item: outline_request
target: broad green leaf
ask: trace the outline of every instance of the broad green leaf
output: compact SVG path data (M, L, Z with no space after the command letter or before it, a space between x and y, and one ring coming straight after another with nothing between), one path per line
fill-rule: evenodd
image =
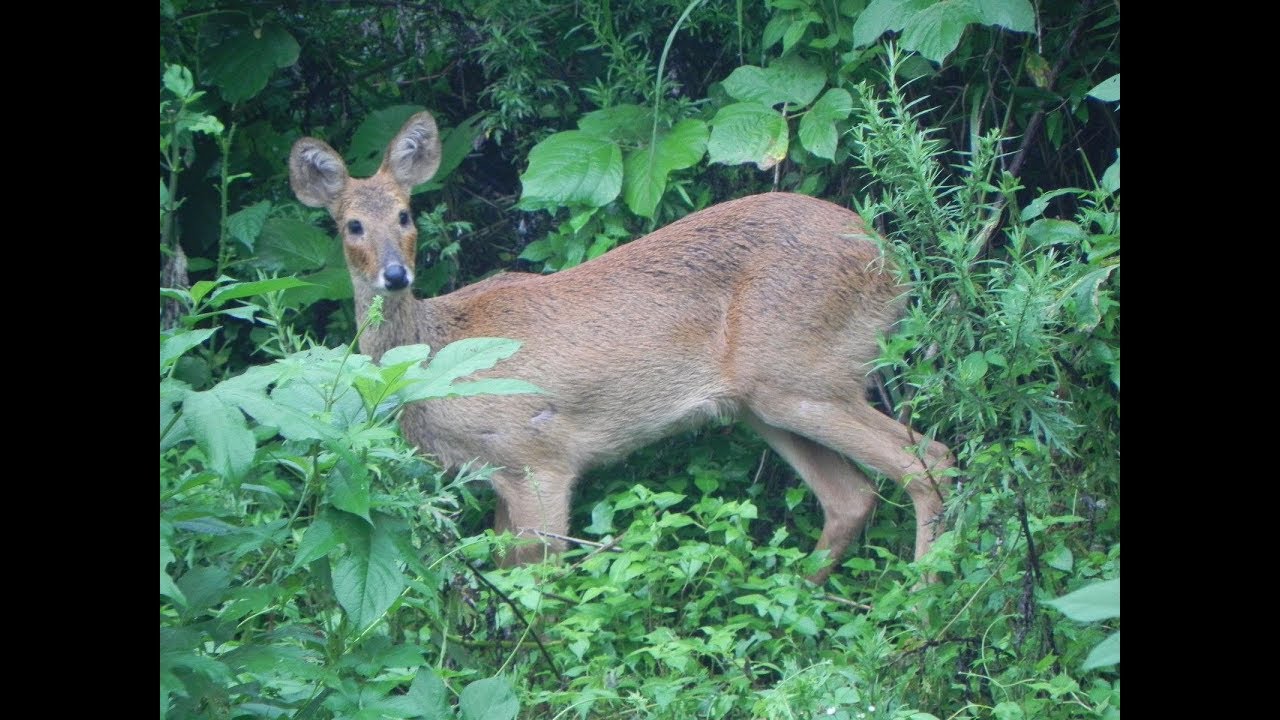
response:
M419 715L429 720L453 718L453 714L450 705L450 696L437 671L433 668L421 668L417 673L406 695L412 702L411 708Z
M790 23L783 35L782 39L783 43L783 54L787 53L802 39L810 24L822 22L820 17L812 11L808 11L800 14L798 18Z
M353 289L349 273L344 264L336 264L300 277L306 285L286 291L284 302L291 307L307 306L321 300L345 300L353 297Z
M404 402L410 402L435 397L457 397L483 395L544 394L543 390L536 385L522 380L501 378L488 378L470 382L456 382L450 385L443 395L434 394L423 396L415 389L410 389L404 396Z
M230 586L231 577L229 572L220 567L198 566L191 569L178 579L176 584L187 600L186 612L193 614L208 609L221 602Z
M623 104L597 110L587 114L578 121L578 127L584 132L614 141L628 144L648 142L652 133L652 118L651 111L638 105Z
M922 10L911 18L903 29L902 42L904 48L918 52L939 65L956 48L968 25L979 21L980 17L969 0L941 0L935 4Z
M210 300L211 304L216 307L230 300L260 295L304 286L308 283L293 277L281 277L263 280L238 283L223 286L214 292Z
M1052 190L1043 194L1031 202L1021 211L1020 218L1023 222L1027 222L1040 216L1047 209L1049 202L1057 197L1068 194L1077 193L1082 194L1086 192L1083 189L1070 187Z
M439 397L448 392L450 384L455 380L492 367L500 361L509 357L517 351L521 345L520 341L497 338L468 338L450 344L440 350L424 372L414 378L418 383L412 386L405 394L416 400L431 397Z
M378 363L384 368L400 365L415 365L426 361L430 356L431 349L427 344L412 344L392 348L384 353Z
M1093 87L1087 94L1100 100L1107 102L1118 102L1120 99L1120 74L1117 73Z
M396 105L371 112L357 128L353 134L346 157L350 175L354 177L366 177L375 174L380 166L389 143L402 128L410 116L427 109L419 105Z
M1100 182L1100 186L1110 192L1114 193L1120 190L1120 150L1117 148L1117 158L1115 162L1107 168Z
M974 385L985 376L988 366L986 359L981 351L974 351L967 356L959 363L957 371L957 378L963 385Z
M326 498L334 507L371 522L370 472L359 456L339 447L330 446L341 457L327 475Z
M614 200L621 190L623 171L622 153L618 146L608 139L581 131L568 131L554 134L536 145L530 152L528 169L520 177L523 189L520 207L527 209L538 209L549 206L574 205L603 206Z
M166 338L162 337L160 344L160 362L159 371L163 375L176 360L188 351L202 343L216 332L217 328L189 330L178 330Z
M217 288L222 282L231 279L224 275L216 281L210 280L202 280L193 284L190 291L192 304L197 304L211 291Z
M225 401L236 405L255 419L258 423L278 429L282 436L289 440L314 440L335 439L341 435L338 430L320 420L308 409L295 406L284 403L260 390L218 386L214 391Z
M1033 223L1027 230L1027 236L1036 247L1057 244L1072 246L1078 246L1088 238L1087 234L1079 225L1072 221L1052 219L1040 219Z
M384 530L381 516L375 516L372 526L353 524L347 532L348 554L335 564L332 573L334 593L358 632L363 631L381 618L407 585L398 563L399 554L389 533Z
M806 149L816 156L833 160L838 141L835 121L846 119L852 111L853 99L849 92L840 88L832 88L825 93L801 119L798 134L800 140Z
M247 28L225 39L209 51L205 71L208 80L218 86L224 99L230 103L238 103L257 95L266 85L275 69L291 66L297 61L300 49L298 43L283 27L273 24L268 24L259 28Z
M257 264L269 270L277 270L293 273L319 268L336 260L338 265L343 265L341 242L309 224L286 218L272 218L265 223L258 238L255 260Z
M519 702L509 681L502 675L471 682L459 695L459 708L461 720L514 720L519 710Z
M999 26L1016 32L1035 32L1035 12L1029 0L970 0L978 14L979 22L992 26Z
M172 64L167 66L163 78L163 85L177 97L182 98L189 96L194 88L194 81L191 73L187 68L180 65Z
M709 162L733 165L754 162L760 170L768 170L787 155L789 138L787 124L782 115L768 107L758 103L737 103L721 108L712 121L712 129L707 147Z
M183 403L183 420L191 435L204 452L210 468L224 477L233 480L239 479L248 469L253 459L256 447L253 433L247 428L244 416L239 407L227 403L211 391L188 393Z
M999 703L993 708L992 713L996 720L1021 720L1025 717L1024 712L1021 706L1014 702L1008 701L1004 701Z
M1086 670L1114 665L1120 663L1120 632L1117 631L1095 646L1086 659L1081 669Z
M272 205L270 201L264 200L237 211L227 218L227 226L229 234L252 252L256 241L262 230Z
M629 208L637 215L652 218L657 205L666 189L667 177L671 171L691 167L699 161L705 153L708 136L707 125L701 121L689 119L679 122L670 132L660 135L652 147L640 148L628 154L624 167L624 199Z
M170 547L169 538L172 534L172 528L165 520L160 519L160 594L167 596L183 605L187 606L188 602L183 593L173 581L166 568L175 561L175 557Z
M1090 330L1098 325L1102 319L1100 300L1100 288L1102 284L1118 266L1111 265L1091 271L1079 280L1072 294L1075 302L1076 326L1082 330Z
M914 15L933 4L936 0L874 0L858 15L853 27L853 43L856 48L874 43L885 31L901 31Z
M826 74L818 65L792 57L776 61L766 69L749 65L737 67L723 83L726 92L735 99L745 102L756 102L771 107L784 102L796 107L803 107L812 102L826 83Z
M591 524L585 528L586 532L598 535L603 535L614 531L613 519L614 517L614 510L612 505L607 501L601 501L594 506L591 512Z
M1059 598L1047 601L1047 604L1059 610L1070 619L1080 622L1091 622L1120 616L1120 582L1118 578L1113 580L1101 581L1088 585Z

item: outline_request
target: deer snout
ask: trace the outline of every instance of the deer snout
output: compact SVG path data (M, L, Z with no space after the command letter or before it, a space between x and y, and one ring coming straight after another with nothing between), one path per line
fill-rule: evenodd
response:
M402 263L390 263L383 268L383 278L386 289L393 291L401 290L405 288L409 285L411 278L408 270Z

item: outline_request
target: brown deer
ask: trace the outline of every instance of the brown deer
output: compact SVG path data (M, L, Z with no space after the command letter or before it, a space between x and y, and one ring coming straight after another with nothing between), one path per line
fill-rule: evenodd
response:
M908 449L919 442L912 430L867 405L864 379L877 353L877 334L887 331L900 315L904 294L857 214L828 202L796 194L765 193L709 207L584 264L551 275L505 274L438 298L419 300L411 295L418 232L410 216L410 190L433 176L441 160L438 130L432 115L424 111L411 117L390 144L378 173L366 179L351 178L341 157L328 144L310 137L297 140L290 155L290 185L306 206L327 208L339 228L361 323L373 296L384 295L385 323L361 336L360 350L376 359L393 346L423 342L435 349L468 337L505 337L522 341L522 349L487 374L525 379L547 394L463 397L417 403L405 409L401 426L407 439L451 467L478 459L495 466L496 529L543 540L517 546L504 563L529 563L563 547L574 483L582 473L710 417L744 419L813 488L826 520L816 548L829 550L829 562L811 579L823 583L877 503L876 489L848 457L905 485L917 517L915 558L926 553L941 528L942 492L953 457L944 444L928 441L923 461Z

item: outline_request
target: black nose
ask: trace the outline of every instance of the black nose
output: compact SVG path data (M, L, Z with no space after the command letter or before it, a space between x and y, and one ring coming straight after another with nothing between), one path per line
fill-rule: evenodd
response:
M390 290L400 290L405 288L408 283L408 276L406 268L400 264L393 264L386 267L383 272L386 287Z

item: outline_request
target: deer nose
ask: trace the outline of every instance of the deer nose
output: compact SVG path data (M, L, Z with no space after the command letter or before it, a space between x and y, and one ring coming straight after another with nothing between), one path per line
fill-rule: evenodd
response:
M404 289L408 284L408 274L406 269L402 264L397 263L388 265L384 270L383 273L386 289L394 291Z

